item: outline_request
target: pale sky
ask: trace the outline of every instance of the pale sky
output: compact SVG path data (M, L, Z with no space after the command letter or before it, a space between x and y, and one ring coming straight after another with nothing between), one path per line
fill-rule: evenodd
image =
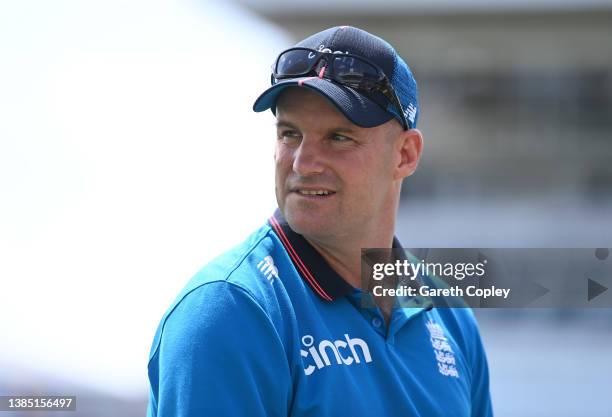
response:
M162 314L189 278L212 257L243 239L267 219L276 205L273 190L274 119L271 113L254 114L250 108L258 93L268 85L270 64L277 53L291 43L288 37L240 9L212 1L108 0L100 1L28 0L0 3L0 313L0 362L46 373L120 396L141 396L147 392L146 367L151 340Z

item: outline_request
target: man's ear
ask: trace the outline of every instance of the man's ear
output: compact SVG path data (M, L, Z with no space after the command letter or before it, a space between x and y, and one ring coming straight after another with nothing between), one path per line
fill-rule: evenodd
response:
M397 150L400 156L399 163L396 167L395 178L396 180L404 178L413 174L417 168L423 149L423 138L421 132L417 129L411 129L403 132L398 140L397 146Z

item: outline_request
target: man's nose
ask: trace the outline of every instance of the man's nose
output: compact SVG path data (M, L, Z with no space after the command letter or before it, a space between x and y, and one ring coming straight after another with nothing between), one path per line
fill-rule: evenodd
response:
M293 166L293 171L301 176L306 176L318 174L322 172L324 167L322 161L321 142L313 138L304 137L294 153Z

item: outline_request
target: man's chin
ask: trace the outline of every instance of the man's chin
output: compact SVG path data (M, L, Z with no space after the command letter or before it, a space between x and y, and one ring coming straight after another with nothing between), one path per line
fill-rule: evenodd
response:
M331 230L331 225L328 218L324 218L321 214L306 210L299 210L301 209L294 210L286 207L283 214L287 222L293 231L304 236L321 236L330 234Z

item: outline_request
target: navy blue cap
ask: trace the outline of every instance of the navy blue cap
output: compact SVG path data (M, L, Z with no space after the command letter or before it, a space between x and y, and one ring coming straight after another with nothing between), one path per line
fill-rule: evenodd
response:
M415 128L419 113L417 84L409 67L388 42L361 29L349 26L337 26L317 33L299 42L294 46L309 48L325 52L348 53L363 57L380 67L388 78L402 105L402 109L410 128ZM367 97L356 90L325 78L309 77L301 77L292 79L283 79L266 90L257 98L253 106L254 112L261 112L270 109L275 114L277 100L281 92L290 87L299 85L317 91L327 98L350 120L355 124L362 127L374 127L389 121L394 117L403 125L402 118L398 111L397 106L385 99L376 101L376 97Z

